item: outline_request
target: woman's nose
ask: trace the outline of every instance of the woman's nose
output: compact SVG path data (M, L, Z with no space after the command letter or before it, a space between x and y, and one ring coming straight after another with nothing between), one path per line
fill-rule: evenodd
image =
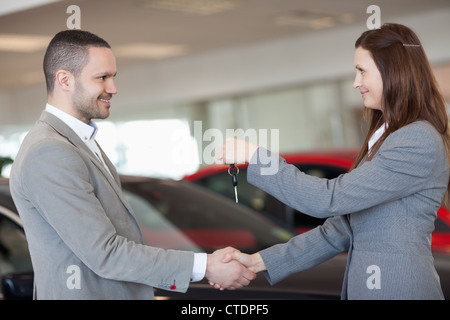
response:
M360 87L361 85L360 77L357 76L359 75L356 75L353 83L353 88L356 89Z

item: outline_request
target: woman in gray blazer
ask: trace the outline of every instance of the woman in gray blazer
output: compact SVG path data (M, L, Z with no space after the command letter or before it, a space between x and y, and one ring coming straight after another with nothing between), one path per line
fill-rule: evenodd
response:
M447 196L449 183L449 163L450 137L445 102L439 91L424 50L416 34L410 28L397 24L385 24L380 28L364 32L356 41L355 60L356 75L353 87L361 92L369 125L368 133L352 170L348 173L331 180L309 176L262 147L241 140L228 140L215 156L225 163L249 162L248 181L269 193L288 205L314 217L328 218L323 225L293 238L287 243L276 245L251 255L236 251L225 260L237 259L257 272L264 271L269 282L273 284L293 273L313 267L341 253L348 251L348 259L342 290L342 299L444 299L439 278L435 269L431 249L431 236L437 211ZM264 171L269 166L278 170Z

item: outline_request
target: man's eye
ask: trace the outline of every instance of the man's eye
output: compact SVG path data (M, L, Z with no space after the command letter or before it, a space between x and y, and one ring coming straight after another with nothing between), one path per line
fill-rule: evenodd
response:
M361 69L359 69L361 76L364 72L365 74L365 70Z

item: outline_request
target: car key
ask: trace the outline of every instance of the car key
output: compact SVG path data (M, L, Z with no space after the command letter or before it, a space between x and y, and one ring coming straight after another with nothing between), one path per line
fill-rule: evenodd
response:
M238 203L237 185L238 183L237 179L237 175L239 172L239 168L233 164L230 164L230 168L228 170L229 175L232 177L232 183L234 187L235 199L236 203Z

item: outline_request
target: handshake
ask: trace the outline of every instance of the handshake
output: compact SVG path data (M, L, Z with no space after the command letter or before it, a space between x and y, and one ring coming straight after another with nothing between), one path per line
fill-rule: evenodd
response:
M259 253L256 253L251 255L245 254L231 247L228 247L223 249L218 250L213 253L208 255L206 273L206 277L211 285L218 289L222 290L226 289L233 290L249 285L250 281L256 279L256 273L267 269Z

